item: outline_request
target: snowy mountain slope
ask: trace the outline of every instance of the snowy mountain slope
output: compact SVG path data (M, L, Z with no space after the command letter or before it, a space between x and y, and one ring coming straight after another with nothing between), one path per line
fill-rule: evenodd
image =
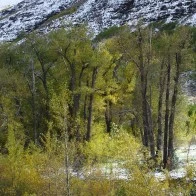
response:
M114 25L120 25L124 24L135 25L141 18L146 25L150 22L162 20L166 22L177 22L190 25L196 25L196 0L25 0L17 5L7 10L0 12L0 40L10 40L14 39L23 32L28 32L38 28L39 31L46 32L60 27L66 23L71 23L75 24L87 22L91 28L97 33L104 29ZM69 9L73 9L71 11L64 12ZM59 13L63 13L65 14L58 14Z
M81 6L80 9L69 18L76 23L83 21L87 21L92 27L98 31L109 26L125 24L133 25L137 24L138 20L142 19L144 23L147 23L159 20L164 20L167 22L174 22L174 21L186 24L192 25L196 25L196 0L98 0L100 1L94 0L90 0Z
M25 0L14 6L1 12L0 13L0 40L11 40L15 38L22 32L28 32L34 29L50 17L55 14L60 12L65 9L69 8L75 4L75 3L80 0Z

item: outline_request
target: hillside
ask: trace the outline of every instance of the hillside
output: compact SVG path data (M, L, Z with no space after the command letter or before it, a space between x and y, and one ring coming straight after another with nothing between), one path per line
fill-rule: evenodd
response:
M93 30L97 34L105 28L116 25L127 24L134 27L141 19L145 25L146 24L157 21L162 21L167 23L172 22L176 22L182 24L192 25L192 26L196 25L196 0L163 0L159 1L155 0L115 0L72 0L24 0L15 6L0 12L0 40L12 40L18 37L24 32L30 32L36 29L42 32L47 32L61 27L67 24L75 24L87 23Z

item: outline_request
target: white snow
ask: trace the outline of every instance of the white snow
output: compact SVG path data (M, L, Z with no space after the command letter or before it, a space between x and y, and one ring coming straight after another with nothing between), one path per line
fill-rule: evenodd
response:
M160 1L156 0L134 0L136 1L128 0L85 0L75 13L61 17L48 23L47 25L40 27L39 24L46 20L49 15L54 13L60 12L60 8L68 8L81 0L25 0L7 10L7 13L3 12L0 12L0 40L10 40L15 38L23 31L30 31L34 29L37 24L41 32L47 32L60 27L67 23L77 24L84 23L88 23L89 27L97 34L104 29L115 25L118 26L125 24L132 26L136 25L141 18L145 24L161 19L170 22L176 21L183 24L196 25L196 0L178 0L172 1L164 0ZM132 5L131 2L135 2Z
M47 16L53 12L60 12L60 7L62 6L65 8L69 8L74 3L78 1L79 0L29 0L25 0L14 6L8 9L7 8L7 13L3 12L0 12L0 41L5 40L10 40L15 38L23 31L28 31L34 29L35 25L41 23L42 21L47 19Z
M5 8L16 4L22 1L23 0L1 0L0 5L0 10L5 9Z
M72 168L70 171L71 175L75 176L81 179L84 179L90 177L110 179L123 180L128 180L133 178L129 170L124 167L125 163L126 162L118 161L107 161L109 162L93 166L89 166L88 168L84 168L78 171L74 171ZM176 151L176 155L179 159L179 167L169 172L167 171L161 171L149 172L148 175L150 177L155 177L158 181L162 181L166 179L167 178L177 179L186 177L188 181L189 180L196 180L196 177L194 173L193 179L189 179L187 175L187 169L191 166L194 172L195 170L196 172L196 145L192 145L190 146L184 146L179 147ZM189 161L187 163L187 156L189 157Z

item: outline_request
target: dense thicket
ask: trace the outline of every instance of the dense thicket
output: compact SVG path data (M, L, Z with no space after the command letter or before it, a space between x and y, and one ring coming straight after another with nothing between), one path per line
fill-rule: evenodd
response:
M67 189L59 182L55 185L54 181L49 182L54 174L51 170L58 173L58 169L66 166L66 168L73 167L78 169L87 162L87 157L91 157L93 163L107 159L129 160L132 155L125 152L130 150L136 154L142 146L145 160L148 168L161 167L171 169L175 166L174 145L178 133L187 130L186 126L187 122L191 131L195 132L195 111L192 105L189 114L186 107L180 106L183 101L179 87L180 81L180 74L184 71L195 68L195 30L187 27L180 27L174 30L156 31L151 26L145 29L138 28L133 34L128 28L117 29L116 33L112 33L112 37L104 40L101 36L94 40L90 36L85 27L78 27L67 30L62 29L43 36L32 34L20 43L2 44L0 49L0 146L2 155L0 164L5 170L1 178L8 172L7 178L9 186L13 188L11 191L23 191L15 194L23 194L29 191L38 194L46 190L45 194L63 194L63 191L70 195L71 186L69 176L69 169L65 170L67 175L65 179ZM143 190L145 195L157 195L152 181L152 187ZM55 187L47 189L42 186L43 181L41 179L44 175L47 179L48 184ZM28 172L35 176L31 178L25 176L25 168L21 167L22 159L25 163ZM24 183L20 176L28 179L31 186L27 189L19 183ZM41 168L37 168L38 174L34 167L39 161L45 165ZM104 181L106 192L97 194L103 195L112 187ZM116 195L126 195L126 190L116 190ZM5 159L9 159L9 168L5 163ZM97 186L96 182L89 182L91 186ZM75 195L79 194L80 190L75 188ZM130 184L127 190L135 190ZM120 151L124 153L122 157L117 155ZM57 183L59 175L54 176ZM10 191L5 189L0 187L1 191ZM20 168L20 175L15 173ZM51 159L57 159L52 164ZM82 186L83 182L76 182Z

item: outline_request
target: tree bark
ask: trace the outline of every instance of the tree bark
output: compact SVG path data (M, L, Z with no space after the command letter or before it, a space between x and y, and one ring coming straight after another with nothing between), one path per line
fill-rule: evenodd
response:
M106 129L107 133L111 133L111 130L112 126L111 128L112 122L112 111L111 113L112 102L107 100L106 103L105 119L106 125Z
M148 106L147 104L148 110L148 117L147 115L148 119L149 129L148 135L149 139L149 145L150 149L151 157L155 157L155 142L154 137L153 126L152 113L151 108L148 102L147 101Z
M88 100L88 96L86 93L84 99L83 113L83 117L86 123L87 117L87 108ZM86 86L89 87L89 81L87 78Z
M92 118L93 108L94 92L92 92L89 97L89 100L88 113L87 129L86 138L87 141L90 141L91 136L91 132ZM93 70L92 79L91 87L93 91L95 87L95 83L97 75L98 68L96 66Z
M158 116L157 123L158 127L157 138L157 150L162 150L162 136L163 132L162 127L162 120L163 116L162 112L163 104L163 98L165 82L165 78L164 69L163 70L164 66L164 62L162 63L161 64L160 74L159 87L159 93L158 110Z
M163 157L163 167L166 168L168 155L168 139L169 123L169 107L170 91L170 81L171 70L170 57L168 57L167 75L166 94L165 104L166 108L165 115L165 119L164 136L164 140Z
M49 120L50 120L50 100L48 87L47 76L49 71L52 66L52 64L51 64L46 67L46 64L45 64L43 59L41 55L40 54L40 53L34 45L32 45L32 46L34 50L38 60L41 66L41 73L40 75L36 75L41 81L44 88L45 93L46 97L45 111L44 111L46 119Z
M139 54L139 68L140 74L141 86L142 104L142 117L143 121L144 137L144 146L148 147L148 136L149 132L148 117L147 98L147 74L144 66L143 51L143 42L142 35L140 29L139 30L138 40Z
M171 107L170 117L169 124L169 134L168 151L168 156L171 161L171 168L173 165L174 148L173 144L174 136L173 126L174 128L174 122L176 106L178 92L178 88L180 72L181 56L180 54L176 53L176 74L174 80L174 90L172 98Z
M31 63L32 79L32 91L31 89L32 95L32 104L33 120L33 124L34 140L35 144L37 144L38 140L37 125L36 109L35 101L36 97L36 93L35 80L35 70L33 60Z

